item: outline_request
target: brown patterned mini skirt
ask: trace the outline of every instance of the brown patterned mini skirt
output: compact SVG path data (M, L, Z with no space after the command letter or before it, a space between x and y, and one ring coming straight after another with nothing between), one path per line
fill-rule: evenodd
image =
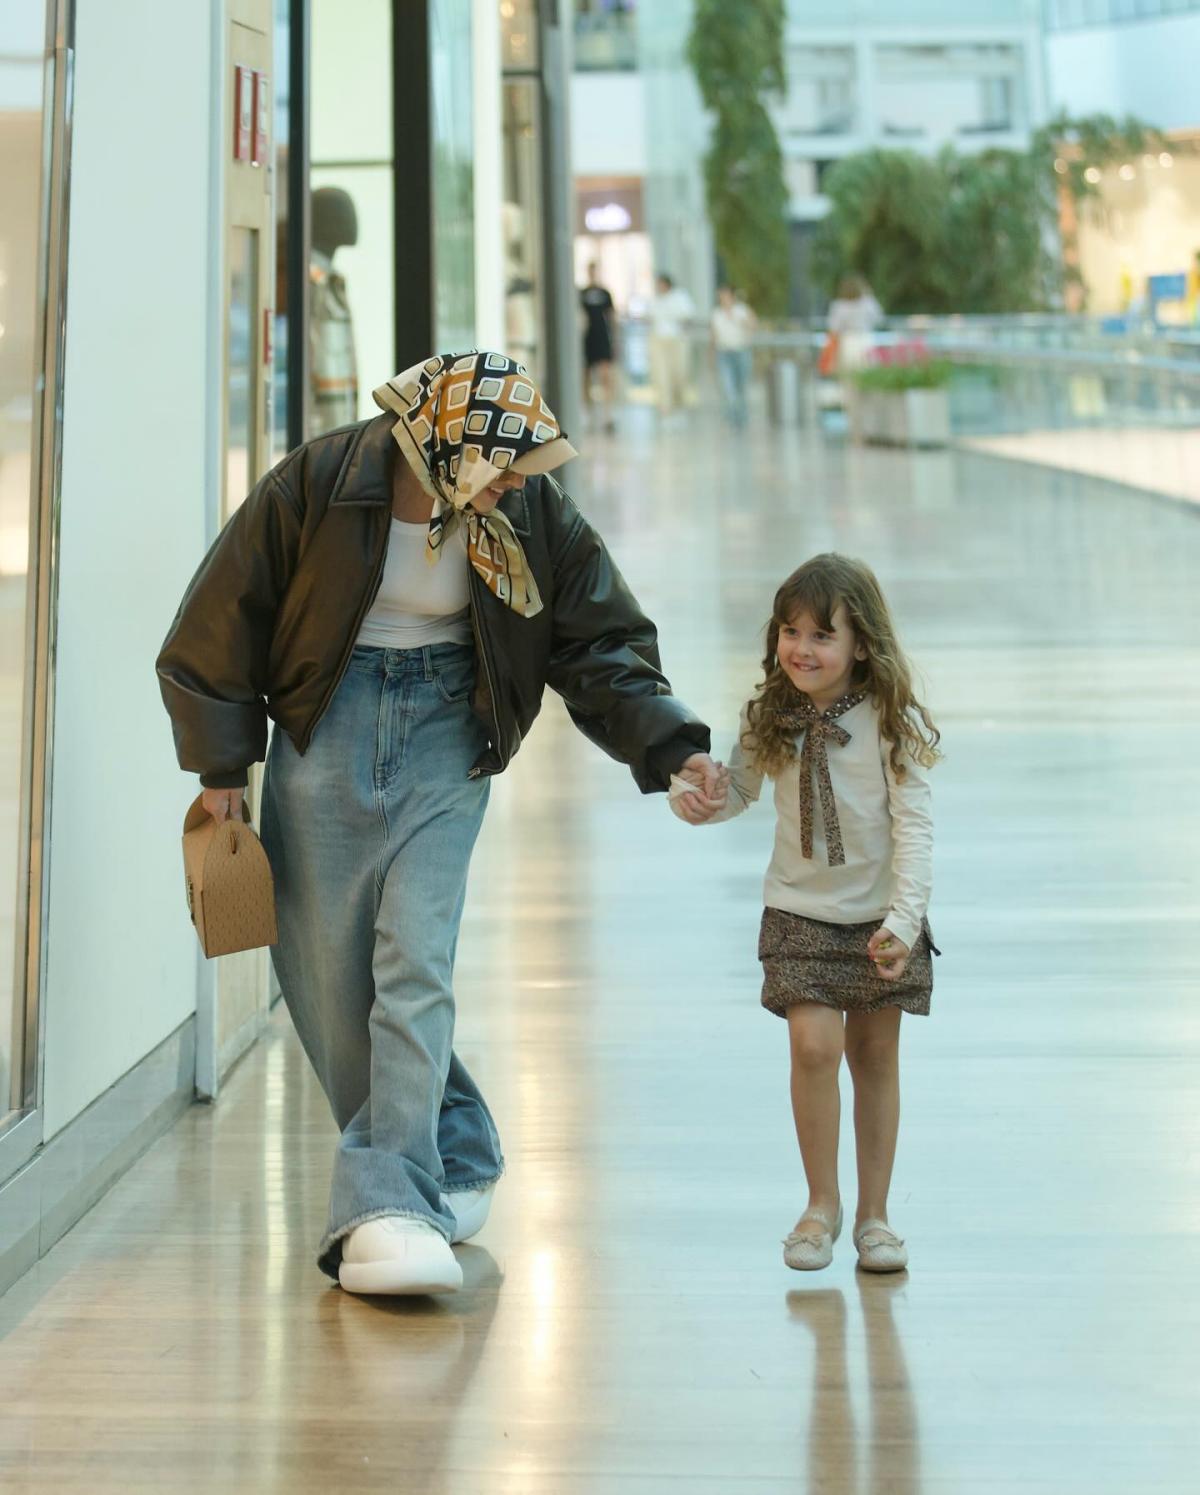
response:
M838 926L767 906L761 922L758 952L764 971L762 1006L784 1018L789 1007L801 1003L817 1003L843 1011L868 1013L895 1006L914 1015L929 1015L933 983L931 953L938 953L925 920L901 980L889 983L877 974L867 952L868 942L881 921Z

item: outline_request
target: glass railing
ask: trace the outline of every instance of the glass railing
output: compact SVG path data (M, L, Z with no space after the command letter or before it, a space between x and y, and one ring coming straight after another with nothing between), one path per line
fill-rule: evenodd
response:
M1118 325L1111 319L1052 316L889 319L872 336L872 361L940 361L946 365L945 399L951 440L959 446L1057 468L1200 503L1200 329ZM793 324L760 330L754 339L760 418L848 435L845 392L838 380L819 378L818 361L827 336L821 324ZM652 403L647 323L629 319L622 324L620 350L630 400ZM719 396L707 322L697 318L688 332L693 405L715 408Z

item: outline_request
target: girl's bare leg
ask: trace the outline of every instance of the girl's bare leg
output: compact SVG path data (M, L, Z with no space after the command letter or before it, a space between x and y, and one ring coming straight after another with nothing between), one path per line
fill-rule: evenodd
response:
M845 1044L844 1016L838 1011L815 1003L798 1003L787 1010L791 1056L791 1097L796 1130L810 1195L805 1213L814 1208L825 1212L831 1225L836 1216L840 1198L837 1161L840 1119L839 1070Z
M887 1205L897 1143L900 1108L899 1083L899 1056L900 1008L889 1008L873 1013L848 1013L845 1031L846 1058L854 1084L854 1111L859 1191L856 1224L868 1219L888 1220Z

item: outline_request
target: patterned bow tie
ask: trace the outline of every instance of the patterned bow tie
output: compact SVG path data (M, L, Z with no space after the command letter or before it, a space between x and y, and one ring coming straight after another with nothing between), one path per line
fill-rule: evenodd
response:
M780 724L787 730L805 733L799 761L799 797L802 854L807 859L813 859L814 774L820 798L829 866L845 865L844 849L829 769L827 745L830 740L842 748L851 741L851 736L836 720L864 700L869 692L861 689L845 694L823 712L819 712L807 697L798 708L778 713Z

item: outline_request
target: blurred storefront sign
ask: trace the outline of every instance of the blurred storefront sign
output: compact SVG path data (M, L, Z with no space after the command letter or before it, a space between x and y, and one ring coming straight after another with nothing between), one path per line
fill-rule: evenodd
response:
M644 228L643 190L640 180L630 180L620 183L593 183L585 179L576 179L576 233L603 234L641 232Z

